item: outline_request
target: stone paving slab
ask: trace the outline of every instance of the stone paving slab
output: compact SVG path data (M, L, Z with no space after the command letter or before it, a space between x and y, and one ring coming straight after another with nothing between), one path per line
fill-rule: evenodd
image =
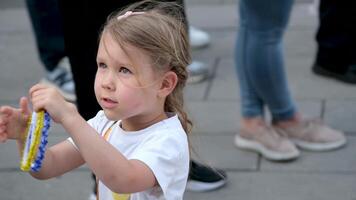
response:
M251 152L238 150L233 143L234 137L230 135L217 136L205 135L198 133L194 133L191 139L192 153L192 157L202 163L206 163L207 165L231 171L256 171L258 168L258 154Z
M204 61L207 60L219 58L220 59L232 59L234 55L234 50L236 34L236 28L232 28L234 29L222 30L224 31L218 30L207 30L205 31L209 33L211 40L211 44L207 47L202 49L192 50L193 58Z
M208 4L194 5L190 6L186 8L188 18L190 24L201 28L208 29L223 29L228 28L230 29L236 27L238 22L237 7L235 3L229 4L220 4L213 6ZM292 30L295 29L315 28L318 19L316 15L309 11L309 4L295 4L292 11L291 16L289 28Z
M29 174L18 171L0 172L0 200L46 200L65 200L63 199L87 200L92 188L92 183L90 173L89 171L80 171L76 170L78 171L71 172L61 177L43 181L37 180L31 177Z
M184 199L189 200L201 199L208 200L214 200L218 199L231 200L241 199L246 200L264 200L268 199L279 200L285 199L292 200L332 200L338 199L347 200L356 200L356 194L355 188L356 182L356 176L348 174L338 173L324 174L326 173L300 173L288 172L284 173L278 172L249 172L251 173L242 172L240 173L228 173L229 179L227 186L219 190L205 193L199 193L187 192Z
M356 174L356 157L354 156L356 151L356 137L350 135L347 139L347 143L346 147L338 151L326 152L315 152L301 151L301 157L294 162L286 163L278 163L272 162L262 159L260 168L262 172L269 171L284 173L285 172L315 173L345 173Z
M224 101L229 100L239 100L240 98L240 92L239 83L237 78L237 74L235 68L235 64L233 60L231 59L220 59L218 65L214 78L214 80L212 80L212 84L211 89L208 96L208 100L215 101L220 100Z
M194 123L194 127L193 132L203 132L209 134L209 133L218 134L222 134L234 132L238 129L237 121L238 122L240 117L239 114L239 105L237 102L225 101L211 101L207 102L188 102L187 109Z
M236 133L239 127L240 115L240 105L239 101L223 100L211 100L213 101L197 102L187 102L187 107L190 115L194 123L194 127L193 132L203 133L206 135L224 135L229 134ZM319 117L322 109L322 101L305 100L297 101L297 105L300 111L306 116L312 118Z
M351 134L356 135L356 121L355 117L356 109L356 101L354 100L343 100L337 101L329 100L326 102L325 115L325 121L332 126L336 128L350 133Z

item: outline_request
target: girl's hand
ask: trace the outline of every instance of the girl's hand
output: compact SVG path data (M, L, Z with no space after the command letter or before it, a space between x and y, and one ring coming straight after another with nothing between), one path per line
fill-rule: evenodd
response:
M29 117L31 114L31 112L28 105L28 102L27 98L23 97L20 100L19 104L20 108L18 109L8 106L4 106L0 107L0 142L4 142L8 139L13 139L20 140L22 135L25 131Z
M37 111L44 109L45 110L49 113L51 117L56 123L60 123L63 124L63 121L74 114L78 113L77 112L75 105L66 101L56 88L40 84L36 84L31 88L29 92L34 110Z

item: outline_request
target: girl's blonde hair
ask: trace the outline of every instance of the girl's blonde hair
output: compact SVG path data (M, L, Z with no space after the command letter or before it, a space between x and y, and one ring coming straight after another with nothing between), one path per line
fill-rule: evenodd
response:
M159 2L150 0L146 0L132 5L109 17L103 29L102 33L109 33L120 46L124 49L127 44L131 45L144 51L151 58L152 64L157 70L166 71L170 70L176 73L178 80L176 87L166 99L164 107L165 112L172 112L177 113L184 129L188 133L191 131L192 123L184 109L183 89L186 83L188 76L187 67L191 61L190 48L188 40L187 28L184 21L183 8L175 3L169 2ZM132 11L134 14L122 17L127 11ZM135 13L136 12L145 12L143 13Z

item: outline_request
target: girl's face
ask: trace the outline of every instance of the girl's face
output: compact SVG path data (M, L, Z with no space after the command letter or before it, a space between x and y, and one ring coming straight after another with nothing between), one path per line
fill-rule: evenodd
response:
M98 67L95 80L95 92L98 103L99 103L108 119L113 120L122 120L123 125L128 122L131 123L143 123L163 111L163 105L160 101L157 95L157 91L159 90L160 80L150 64L151 60L142 50L130 45L125 46L125 52L108 33L103 33L99 46L97 57L97 63Z

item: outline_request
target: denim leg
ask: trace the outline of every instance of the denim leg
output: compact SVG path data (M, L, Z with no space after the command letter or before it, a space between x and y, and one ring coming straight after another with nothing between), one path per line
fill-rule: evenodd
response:
M65 53L64 40L62 26L62 21L57 0L26 0L26 3L31 20L35 36L40 59L47 71L52 71L57 65L60 60L66 55Z
M291 118L295 114L296 109L289 92L284 69L284 65L282 43L283 34L288 22L293 0L273 0L269 1L253 0L240 0L239 9L240 7L240 23L236 45L236 67L241 88L242 108L242 113L243 117L248 117L263 114L263 106L266 105L270 110L272 114L273 120L282 120Z
M247 32L244 27L240 27L237 37L236 47L235 51L236 51L235 61L237 74L240 86L241 106L241 113L243 117L247 118L260 116L264 116L263 103L262 99L258 95L255 90L250 83L251 81L246 79L250 78L247 76L246 65L247 60L246 55L247 51L246 50L246 45L248 44L247 37Z

